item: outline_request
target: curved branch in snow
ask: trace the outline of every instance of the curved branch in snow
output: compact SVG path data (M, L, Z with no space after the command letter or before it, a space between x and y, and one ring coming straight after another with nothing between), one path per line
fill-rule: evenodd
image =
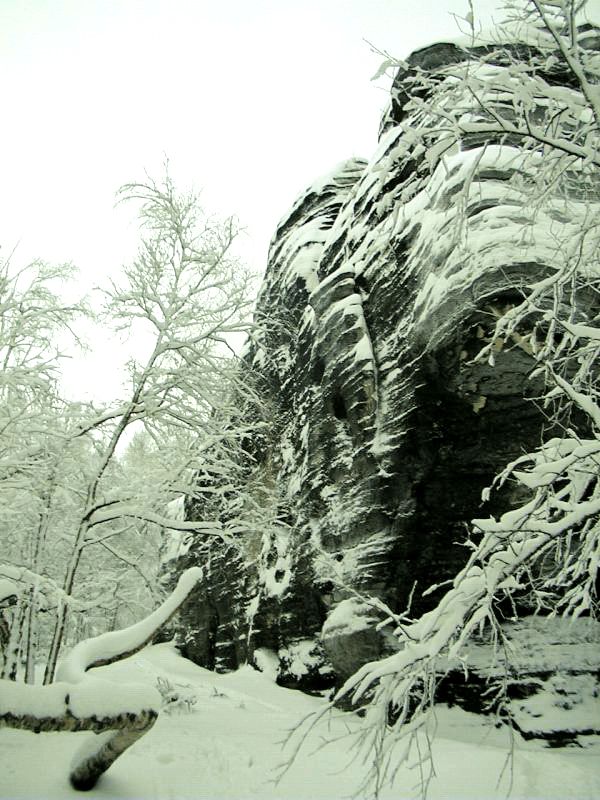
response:
M146 618L128 628L103 634L81 642L76 645L58 668L57 675L58 680L76 683L83 679L87 670L112 663L132 655L140 650L152 640L158 630L170 620L185 600L202 575L202 568L194 567L185 571L181 576L176 587L169 597L153 612Z
M59 682L44 686L33 686L0 679L0 726L28 730L38 733L44 731L92 731L100 735L90 740L77 752L71 765L70 782L75 789L87 791L95 786L99 778L124 751L150 730L158 716L160 696L156 689L137 684L121 685L86 675L87 670L123 659L137 652L150 642L161 627L170 620L188 596L202 575L201 568L191 568L182 574L176 588L160 607L142 621L122 630L112 632L81 642L75 646L59 668Z
M176 519L159 514L151 510L141 508L116 501L104 504L91 510L88 515L89 529L97 525L125 518L137 519L172 530L196 532L201 534L214 535L224 537L224 533L220 524L215 522L195 520L191 521Z

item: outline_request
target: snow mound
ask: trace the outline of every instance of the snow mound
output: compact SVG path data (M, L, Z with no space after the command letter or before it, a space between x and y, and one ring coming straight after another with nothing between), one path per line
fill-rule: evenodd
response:
M88 796L108 800L165 800L306 800L339 800L357 793L363 773L362 759L350 758L350 747L361 722L354 714L337 712L321 720L278 785L274 781L280 765L291 753L281 746L287 735L306 715L323 709L326 701L278 686L269 677L248 666L224 676L212 673L180 657L170 643L149 647L127 660L94 670L94 676L114 682L141 683L152 689L159 674L174 684L190 684L198 698L194 714L160 715L153 729L120 758ZM509 793L514 800L588 798L600 796L600 777L597 766L600 749L593 738L584 749L546 750L539 743L525 741L517 733L511 738L507 729L495 729L493 721L455 709L440 708L437 714L437 735L434 745L436 774L429 787L428 800L501 800ZM98 742L94 734L35 734L23 731L0 730L0 797L20 800L43 797L47 800L74 800L82 795L68 787L66 766L75 750L87 740ZM401 769L393 788L382 791L381 800L415 795L415 770ZM511 755L511 770L502 771L509 751ZM469 769L457 769L456 764L469 764Z
M371 629L377 620L373 613L372 608L363 601L358 598L349 598L340 602L329 614L322 628L322 637L327 638L335 636L346 635L364 630Z

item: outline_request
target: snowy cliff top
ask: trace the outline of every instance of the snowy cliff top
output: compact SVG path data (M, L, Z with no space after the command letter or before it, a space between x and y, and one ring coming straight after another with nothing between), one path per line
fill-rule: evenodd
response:
M446 45L458 47L466 51L476 48L490 48L518 44L545 49L549 48L556 49L556 43L549 32L534 25L525 23L521 20L504 22L493 26L483 27L475 27L473 31L462 31L458 30L456 35L440 40L423 42L418 48L411 50L406 59L407 63L419 62L419 55L429 50L437 48L441 49ZM600 23L586 23L578 25L578 45L590 50L600 50Z

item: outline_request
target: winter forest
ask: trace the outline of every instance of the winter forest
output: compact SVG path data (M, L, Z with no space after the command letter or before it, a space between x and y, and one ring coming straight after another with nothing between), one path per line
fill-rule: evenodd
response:
M596 0L426 1L426 8L452 19L418 40L361 41L376 68L365 77L382 108L366 158L342 150L317 179L320 156L297 153L301 192L268 219L268 259L247 258L247 230L231 189L226 214L178 168L178 152L161 152L157 168L125 173L113 189L115 213L127 214L135 240L115 269L84 277L76 265L25 252L5 221L0 258L0 799L78 797L201 800L383 798L592 798L600 796L600 624L597 619L600 552L600 6ZM236 148L248 163L269 160L268 149L251 155L251 120L236 125ZM222 53L235 64L240 110L253 82L231 48ZM230 142L207 96L201 125ZM331 1L332 20L359 11L366 3ZM391 13L414 13L384 1L368 4L373 19ZM192 124L187 104L161 99L183 126ZM295 169L292 146L263 178ZM324 82L344 81L352 99L354 77L340 64ZM70 2L59 0L58 31L74 25ZM307 95L296 110L309 118L313 76L306 66ZM309 2L306 25L327 27L327 11L315 18ZM101 349L108 354L102 368L87 369ZM184 14L188 0L177 0L168 14ZM263 80L276 83L278 66L270 65ZM286 141L285 113L273 102ZM243 19L249 8L233 3L231 10ZM139 92L151 75L137 70ZM334 118L347 113L330 98Z

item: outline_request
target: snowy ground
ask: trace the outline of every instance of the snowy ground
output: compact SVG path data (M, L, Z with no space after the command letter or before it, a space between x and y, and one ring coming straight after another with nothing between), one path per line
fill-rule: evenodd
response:
M230 675L215 675L179 657L169 645L158 645L98 672L118 680L150 682L154 686L159 675L174 684L187 685L189 695L198 697L192 710L161 714L154 728L111 767L88 797L155 800L277 798L335 800L353 795L361 781L362 767L346 737L324 747L324 738L332 739L357 725L354 715L338 713L329 723L322 722L294 764L277 786L273 782L276 767L284 760L280 742L299 719L322 706L324 701L276 686L268 677L247 666ZM508 774L498 783L511 744L508 735L480 718L455 709L439 709L438 732L433 750L437 775L429 788L429 800L506 798L511 787ZM0 733L0 798L30 798L53 800L82 796L69 787L67 777L71 755L88 733L32 733L2 729ZM600 798L600 748L594 742L587 748L552 750L514 737L511 798L547 799L554 798ZM393 789L382 793L382 798L404 798L418 796L416 770L400 772Z

